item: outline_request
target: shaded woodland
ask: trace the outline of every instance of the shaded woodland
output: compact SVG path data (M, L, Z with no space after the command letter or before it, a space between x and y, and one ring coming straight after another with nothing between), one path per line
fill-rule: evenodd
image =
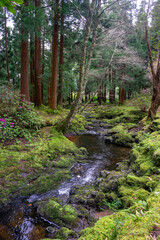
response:
M154 95L158 95L159 73L159 58L158 54L159 44L159 18L158 13L159 5L159 1L155 1L151 6L151 2L142 1L137 10L137 2L125 0L119 1L57 1L29 1L25 0L23 4L15 6L15 15L11 14L6 7L0 9L1 13L1 22L0 73L1 85L10 87L15 91L20 91L27 101L33 102L35 106L49 105L51 109L57 109L57 106L61 106L66 105L67 100L70 105L75 100L72 106L71 114L66 121L70 122L78 105L81 101L96 100L101 104L106 102L124 104L125 99L129 98L138 92L149 87L153 84ZM153 119L159 105L159 99L154 103L155 98L153 95L152 104L152 109L148 116ZM151 72L152 78L148 75L149 70ZM151 71L149 69L149 62L151 65ZM155 66L157 62L157 70Z

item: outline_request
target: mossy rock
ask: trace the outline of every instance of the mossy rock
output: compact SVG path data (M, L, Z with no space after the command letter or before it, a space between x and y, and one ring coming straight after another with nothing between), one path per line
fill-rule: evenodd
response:
M98 207L99 205L105 197L105 195L102 190L97 191L93 186L86 186L82 187L74 188L73 193L71 191L71 196L69 201L73 204L81 204L86 205L86 204L92 207Z
M124 172L129 170L128 161L122 161L124 162L120 162L116 164L116 169L117 171L121 171Z
M115 179L113 180L107 181L109 182L104 181L99 184L99 189L103 191L105 193L112 191L117 191L118 189L118 181L119 180Z
M111 142L112 141L119 145L128 146L130 147L133 142L133 140L132 136L130 132L128 132L127 127L123 124L119 124L117 125L108 131L108 134L112 136L108 136L104 139L109 140L108 138L111 138Z
M144 189L143 188L124 186L120 186L118 190L119 194L119 196L120 196L123 203L124 207L128 207L133 205L136 201L142 200L146 200L150 193Z
M52 221L61 226L68 226L73 225L76 223L78 214L77 215L77 211L70 205L61 205L59 201L58 200L54 198L49 198L51 199L44 201L36 203L38 204L38 210L37 208L38 213L50 221Z
M76 237L77 235L75 232L65 227L63 227L59 230L58 231L54 237L54 239L57 238L55 239L67 240L69 238Z
M108 173L106 180L106 182L110 181L111 180L117 180L122 177L126 176L126 173L124 173L120 171L111 171L109 172L108 170L107 174Z

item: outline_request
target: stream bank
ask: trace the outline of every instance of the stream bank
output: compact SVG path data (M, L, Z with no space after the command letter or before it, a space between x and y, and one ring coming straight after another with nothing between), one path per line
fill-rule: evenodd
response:
M159 197L159 155L159 121L157 118L152 124L143 122L140 128L138 123L140 115L128 118L124 113L119 114L117 109L105 109L105 107L91 112L87 117L88 121L87 128L89 140L85 142L85 145L93 140L94 136L98 137L98 142L95 143L95 149L100 141L102 144L102 148L99 152L101 156L91 158L87 168L88 156L83 147L79 152L73 143L62 136L58 138L58 134L52 130L47 144L42 144L33 151L29 159L29 163L35 164L31 167L37 167L41 172L45 170L45 174L33 179L30 183L19 192L25 196L31 195L30 199L24 196L25 216L29 216L30 221L21 218L20 226L27 232L25 227L29 225L34 232L37 232L37 240L42 238L61 239L78 239L80 234L82 239L88 240L99 239L144 239L151 236L159 237ZM118 164L114 163L114 167L110 165L113 159L111 157L109 162L105 161L105 165L92 175L95 181L83 186L76 185L70 190L68 199L63 193L62 199L59 199L58 195L45 195L45 192L52 193L57 189L55 182L58 183L62 194L64 191L61 181L68 179L66 183L70 185L71 178L76 179L82 183L82 175L96 163L103 165L105 140L104 138L112 137L110 142L115 141L117 146L107 143L107 146L113 146L113 155L117 152L117 162L120 160L119 152L122 139L126 139L123 144L125 147L128 140L125 137L129 131L133 134L132 141L128 143L133 146L134 139L139 143L134 146L129 159L125 160ZM103 218L96 223L94 217L94 211L107 208L114 209L127 209ZM69 137L80 143L83 136L77 136L75 134ZM117 132L113 128L120 124L124 127L121 133L122 128L117 127ZM22 232L18 239L22 239L27 236ZM21 231L13 225L16 232L21 233ZM13 237L11 226L8 233ZM93 125L97 128L98 135L96 135ZM43 235L38 235L41 231L46 233ZM3 235L6 230L2 225ZM70 171L66 170L68 165L70 165ZM17 159L24 163L24 159ZM95 227L85 228L90 225ZM32 238L36 240L34 233ZM9 235L5 239L14 239L8 237ZM34 219L30 216L37 216ZM124 122L121 124L121 118ZM121 135L121 141L118 140ZM90 152L93 153L93 147ZM87 172L86 179L89 175ZM69 227L74 224L73 228ZM15 209L15 213L19 210ZM113 129L113 134L110 133ZM40 196L40 199L35 197ZM22 222L26 223L23 226ZM106 152L108 155L108 148ZM34 161L41 159L41 161ZM78 157L78 164L76 162ZM81 231L79 230L87 228Z
M94 214L95 210L100 208L105 195L102 191L98 191L97 187L93 183L103 170L107 168L109 170L115 169L116 163L122 160L128 155L129 149L111 144L105 144L104 137L98 131L102 130L99 121L95 121L93 131L87 131L82 135L76 136L72 136L79 150L73 143L62 136L58 136L59 140L54 138L58 133L52 131L52 136L47 143L37 147L37 149L33 148L32 153L24 155L29 161L34 152L34 160L41 158L41 162L45 168L45 173L41 174L41 168L38 177L32 178L32 181L20 188L18 193L15 194L15 200L11 199L1 213L1 227L2 231L1 236L2 239L22 239L37 240L46 237L56 238L58 235L60 239L78 239L77 233L86 227L95 222ZM51 160L52 156L57 156L57 161ZM24 163L24 159L19 159L20 163ZM35 168L37 161L33 167L30 162L30 167ZM82 194L86 198L84 202L82 198ZM89 151L87 155L84 147ZM66 170L69 165L71 170ZM46 151L49 162L46 158ZM59 145L59 150L55 149ZM27 194L31 196L26 198ZM21 198L22 194L25 197Z

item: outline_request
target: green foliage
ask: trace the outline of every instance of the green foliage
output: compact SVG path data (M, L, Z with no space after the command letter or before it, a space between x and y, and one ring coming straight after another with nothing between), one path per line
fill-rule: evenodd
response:
M135 93L133 99L130 104L132 104L132 106L135 106L138 110L139 108L142 112L145 111L143 112L147 111L150 105L151 101L151 93L149 89L145 89L143 90L139 93Z
M75 232L67 228L63 227L56 233L56 234L54 238L56 240L56 239L59 240L66 240L70 237L73 237L77 234Z
M77 218L77 213L74 208L70 205L63 205L63 206L58 202L57 202L55 198L51 198L47 201L46 201L38 203L39 207L38 208L38 212L43 216L51 221L55 222L56 224L63 225L67 226L71 224L74 224Z
M108 206L109 208L113 210L117 210L121 208L122 206L122 201L119 199L115 199L111 202L107 202L104 198L102 201L104 205Z
M15 1L7 0L0 0L0 7L7 7L7 8L11 13L15 14L15 6L18 5L22 4L24 2L21 0L13 0Z
M40 123L33 109L33 105L30 103L24 100L21 95L12 91L8 88L2 86L0 89L1 94L0 97L1 100L0 105L0 140L2 141L11 140L18 137L19 138L24 137L28 139L30 139L31 135L31 133L35 132L39 129L41 124Z

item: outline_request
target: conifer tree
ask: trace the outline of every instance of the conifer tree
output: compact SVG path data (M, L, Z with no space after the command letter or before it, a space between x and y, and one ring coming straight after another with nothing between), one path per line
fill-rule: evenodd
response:
M58 67L58 42L59 24L59 0L55 0L56 6L55 4L54 19L54 29L53 34L52 51L52 75L51 79L50 94L50 108L52 109L56 109L57 107L57 85Z
M24 2L24 6L22 8L21 30L21 64L21 94L23 94L24 95L26 100L29 101L30 101L29 92L29 78L28 69L29 65L28 48L28 33L26 28L25 27L24 20L27 16L27 12L28 0L25 0Z
M35 61L34 65L35 69L35 77L34 81L35 85L35 105L39 107L42 103L41 92L41 37L40 39L41 31L41 27L39 27L37 32L37 30L36 29L35 36ZM36 9L35 14L36 19L38 18L39 14L39 9L41 5L41 0L35 0L35 5Z

